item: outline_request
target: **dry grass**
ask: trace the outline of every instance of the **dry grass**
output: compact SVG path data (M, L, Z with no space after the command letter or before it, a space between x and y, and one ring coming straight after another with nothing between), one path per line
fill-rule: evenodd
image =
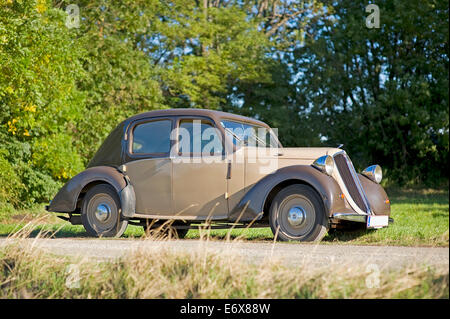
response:
M239 258L225 252L213 253L201 249L191 252L176 252L160 249L141 251L136 251L123 258L107 262L103 262L57 256L46 253L36 247L34 241L25 240L34 226L30 223L8 239L7 244L0 248L0 298L7 298L449 298L449 278L448 269L436 269L410 266L406 269L391 271L384 271L377 277L364 266L333 265L331 269L312 269L302 265L294 271L274 260L268 261L261 266L251 265ZM41 233L36 238L47 237L52 234ZM207 231L202 240L208 241Z

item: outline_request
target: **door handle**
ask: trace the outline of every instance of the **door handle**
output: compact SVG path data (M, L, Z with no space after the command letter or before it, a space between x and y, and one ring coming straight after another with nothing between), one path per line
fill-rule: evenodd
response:
M231 179L231 161L229 161L227 165L227 174L226 179Z

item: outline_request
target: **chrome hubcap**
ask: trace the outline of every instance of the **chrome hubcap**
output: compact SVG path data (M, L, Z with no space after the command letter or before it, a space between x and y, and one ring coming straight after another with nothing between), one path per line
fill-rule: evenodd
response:
M295 206L290 208L288 214L287 218L290 225L295 226L293 227L301 225L305 220L306 216L305 210L301 207L299 206Z
M102 203L98 205L96 209L95 214L96 217L99 221L104 222L110 217L111 213L111 209L106 203Z
M302 194L291 194L284 198L282 202L280 203L277 217L281 232L287 237L298 240L307 235L313 230L316 220L315 214L316 215L314 206L308 198Z

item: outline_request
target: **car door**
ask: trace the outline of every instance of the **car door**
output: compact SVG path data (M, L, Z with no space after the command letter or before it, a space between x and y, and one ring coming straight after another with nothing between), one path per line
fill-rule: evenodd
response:
M227 191L227 176L228 164L224 155L223 138L213 121L207 118L199 117L180 117L177 121L176 141L177 145L172 149L176 150L172 156L173 173L172 177L173 197L173 214L190 220L224 219L228 216L228 208L226 195Z
M146 215L155 218L159 218L172 215L172 163L170 157L170 150L172 143L170 139L174 121L170 118L153 118L141 120L131 124L129 131L126 153L126 173L133 185L136 197L136 213Z

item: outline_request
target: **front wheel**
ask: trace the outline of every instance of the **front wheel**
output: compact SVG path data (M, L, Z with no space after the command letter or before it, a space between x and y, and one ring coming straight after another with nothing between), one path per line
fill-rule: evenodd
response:
M275 197L271 206L269 220L271 229L277 240L286 241L292 240L301 241L320 241L325 235L329 227L323 203L316 191L307 185L296 184L287 187L281 190Z
M121 218L120 213L120 202L116 192L112 186L105 184L100 184L91 188L87 193L83 201L81 219L84 227L90 236L99 237L120 237L125 231L129 222Z

